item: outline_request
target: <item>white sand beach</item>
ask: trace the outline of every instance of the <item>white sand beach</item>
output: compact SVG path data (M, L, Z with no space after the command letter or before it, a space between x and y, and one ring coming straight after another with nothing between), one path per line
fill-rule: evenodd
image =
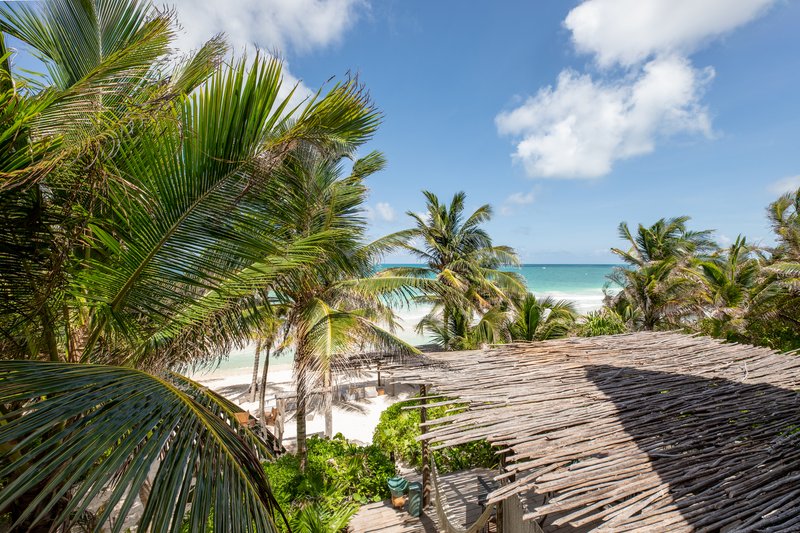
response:
M376 371L361 372L356 376L334 376L335 384L342 390L352 389L358 397L345 400L335 399L333 407L333 433L341 433L349 440L364 444L371 443L374 430L379 421L380 415L387 407L412 395L414 391L410 388L387 386L383 395L378 394ZM252 402L248 391L252 377L252 368L238 370L220 370L213 372L193 374L192 378L226 397L255 416L258 410L258 401ZM267 410L276 406L275 396L284 393L291 394L294 388L291 365L281 364L269 368L266 406ZM309 435L324 433L324 414L319 411L310 414L307 423L307 431ZM284 429L283 442L288 449L293 449L296 432L294 413L290 412Z
M348 440L370 443L381 412L394 403L408 397L414 390L388 386L384 395L377 395L377 374L373 371L349 375L339 375L334 378L340 388L357 390L360 398L347 400L335 399L333 409L333 434L342 433ZM252 344L234 352L216 368L191 374L192 378L226 397L253 415L257 415L258 401L251 401L248 392L252 377L252 368L256 346ZM276 406L276 395L291 395L294 390L290 353L271 359L269 368L266 406L267 410ZM399 330L395 332L402 340L415 345L425 344L428 339L414 331L415 324L430 311L429 306L418 305L397 310ZM544 291L536 295L572 301L580 312L589 312L601 308L603 295L601 288L591 290L562 292L558 291ZM320 410L309 414L307 429L309 435L324 432L324 415ZM284 431L284 444L291 450L296 434L294 412L289 412Z

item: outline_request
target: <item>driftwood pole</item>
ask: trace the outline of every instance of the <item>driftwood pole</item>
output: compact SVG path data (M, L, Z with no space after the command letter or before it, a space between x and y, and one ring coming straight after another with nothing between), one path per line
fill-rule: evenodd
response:
M423 508L428 506L430 502L430 461L429 444L427 440L421 440L422 483L423 487L422 491L423 501ZM427 409L424 405L428 402L426 398L427 394L426 385L420 385L420 394L421 398L420 403L422 406L420 410L420 424L427 422ZM423 432L425 431L421 428Z

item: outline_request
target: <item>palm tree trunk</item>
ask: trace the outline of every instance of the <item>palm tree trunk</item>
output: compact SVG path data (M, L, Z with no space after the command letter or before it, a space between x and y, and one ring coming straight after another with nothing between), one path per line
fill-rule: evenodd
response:
M449 332L450 310L446 304L443 309L443 336L444 350L450 350L450 337Z
M253 371L251 383L249 393L250 391L250 402L254 402L256 398L256 394L258 390L258 372L260 360L260 354L262 346L262 341L259 337L256 342Z
M305 343L301 336L296 343L295 365L296 371L296 412L297 454L299 461L300 472L304 472L307 464L307 430L306 423L307 405L306 368L307 364L305 352Z
M265 399L270 353L272 344L271 339L267 339L264 348L265 353L264 364L259 391L259 417L262 422L261 427L265 429L264 419L265 421ZM264 435L265 439L266 435Z
M323 376L324 400L325 426L325 437L330 438L333 436L332 417L332 398L333 394L332 383L332 371L329 365Z

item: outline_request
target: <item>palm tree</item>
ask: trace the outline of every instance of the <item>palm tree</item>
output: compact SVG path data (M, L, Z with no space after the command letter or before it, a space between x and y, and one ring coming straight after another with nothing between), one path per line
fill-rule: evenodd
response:
M626 222L621 222L618 229L620 238L629 242L631 246L627 252L613 247L612 251L629 264L633 266L642 266L646 264L673 258L687 258L697 253L702 253L715 248L715 243L711 240L712 230L694 231L688 230L686 224L691 219L687 215L668 219L661 218L648 228L639 224L635 237L631 232Z
M564 300L556 300L552 297L538 298L532 293L527 293L525 297L514 301L514 319L508 326L512 339L529 341L554 339L566 336L574 324L577 314L573 304Z
M419 301L434 304L431 313L419 324L419 328L439 338L439 343L446 348L455 347L469 336L469 328L476 314L480 315L502 303L508 304L513 296L525 293L525 285L519 273L501 270L502 266L517 266L519 261L514 251L508 246L496 246L481 225L490 220L493 211L487 203L465 218L464 213L465 193L459 192L454 195L449 205L442 203L436 195L424 190L427 214L407 213L415 221L416 227L391 235L425 265L420 267L402 267L390 269L386 273L436 280L439 290L425 294Z
M424 286L425 281L399 276L373 276L377 259L386 246L385 241L365 244L366 221L361 215L366 195L365 178L383 168L385 162L381 154L374 152L353 162L351 174L342 177L341 156L323 154L317 150L301 147L292 154L278 171L280 178L269 191L269 198L278 204L272 208L283 215L277 226L279 237L289 242L325 234L324 253L312 264L294 270L270 286L277 303L285 308L285 330L293 345L297 404L297 451L302 469L306 459L306 418L312 391L321 387L326 421L325 434L332 437L332 370L350 354L369 347L411 353L418 351L381 327L381 323L393 324L393 318L388 297L408 295L411 288Z
M768 207L768 217L779 242L773 253L776 258L785 259L789 261L800 262L800 187L795 192L784 194Z
M733 244L724 252L697 263L697 272L701 282L695 294L698 299L705 318L701 320L700 327L715 336L722 337L729 337L743 334L745 319L749 309L752 290L756 285L760 268L758 261L751 256L745 237L739 236Z
M619 256L628 266L616 268L610 277L611 281L622 288L620 292L609 298L608 306L621 310L634 322L630 325L635 329L652 330L661 327L678 326L681 318L696 311L689 299L696 285L693 278L685 274L691 261L698 254L702 255L715 246L710 237L712 231L689 231L686 225L690 218L686 216L659 220L649 228L640 224L634 237L625 221L619 225L619 236L631 245L627 251L612 247L612 252Z
M747 323L751 342L768 345L787 350L800 348L800 297L800 189L792 193L784 194L768 207L768 216L776 235L777 244L760 273L761 279L754 289L753 300Z
M10 73L7 54L2 50L0 137L0 237L0 332L3 357L18 359L0 361L0 447L4 452L0 473L0 514L11 513L14 528L60 528L88 518L88 508L102 490L109 489L96 524L107 524L119 504L123 517L145 485L152 487L138 526L141 530L174 530L187 519L191 530L203 529L210 520L216 530L273 530L274 501L259 461L269 453L256 434L236 421L236 406L168 369L177 365L213 361L250 337L259 320L249 295L324 255L325 233L289 242L274 239L275 217L265 207L262 195L286 157L298 143L312 144L322 150L352 150L370 137L380 118L359 86L346 82L294 111L279 96L282 78L280 62L262 57L221 66L225 43L218 37L170 70L167 52L175 24L170 17L137 0L54 0L32 8L23 3L0 5L0 29L32 45L48 68L47 87L36 91Z

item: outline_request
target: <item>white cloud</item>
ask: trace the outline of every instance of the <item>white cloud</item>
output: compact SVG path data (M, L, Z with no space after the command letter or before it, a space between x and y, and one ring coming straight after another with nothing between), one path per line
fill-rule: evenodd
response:
M800 189L800 175L783 178L772 183L768 186L768 190L773 193L778 194L792 193Z
M506 198L500 209L500 214L506 216L513 214L515 207L529 205L533 203L535 199L535 191L532 190L526 193L518 192L513 193Z
M506 203L514 205L527 205L533 203L535 196L533 191L527 192L529 193L516 192L508 196L506 200Z
M710 40L743 25L758 16L777 0L587 0L570 11L564 22L565 27L571 31L574 45L578 51L594 54L600 66L609 66L616 63L628 66L665 53L688 55Z
M385 202L378 202L375 208L378 215L385 221L390 222L395 220L396 214L394 210L390 204Z
M516 109L497 115L496 122L500 134L513 135L516 140L515 158L522 162L530 176L556 178L593 178L609 173L614 161L653 151L657 137L682 132L699 132L710 136L711 130L709 116L699 100L704 87L713 76L712 69L696 70L687 60L677 57L668 57L654 60L646 64L638 75L610 82L593 80L591 76L567 70L560 74L556 87L544 88Z
M710 40L734 29L757 17L778 0L587 0L570 11L564 22L578 51L592 54L600 67L621 66L621 70L602 70L594 76L567 69L560 73L556 85L543 88L515 108L497 115L496 122L499 133L511 136L515 144L514 158L523 164L529 176L555 178L593 178L608 174L616 161L652 152L661 138L682 133L712 135L710 115L700 99L714 75L713 67L696 68L687 56Z
M271 54L286 53L289 49L301 53L338 43L359 18L361 11L368 8L367 0L173 0L165 3L166 7L174 7L181 29L176 36L175 46L178 50L187 51L196 49L217 33L224 33L236 56L246 52L252 58L256 49ZM284 59L283 82L279 92L279 97L286 98L294 88L289 108L299 105L314 93L289 71L288 64Z
M396 218L396 213L393 207L388 202L378 202L374 207L370 206L366 206L364 211L366 218L372 221L393 222Z
M355 24L362 10L368 7L365 0L173 0L165 3L175 7L184 30L179 36L178 46L185 49L196 48L216 33L224 32L232 45L236 48L254 47L259 49L286 51L290 48L295 51L301 53L338 43L346 32Z

